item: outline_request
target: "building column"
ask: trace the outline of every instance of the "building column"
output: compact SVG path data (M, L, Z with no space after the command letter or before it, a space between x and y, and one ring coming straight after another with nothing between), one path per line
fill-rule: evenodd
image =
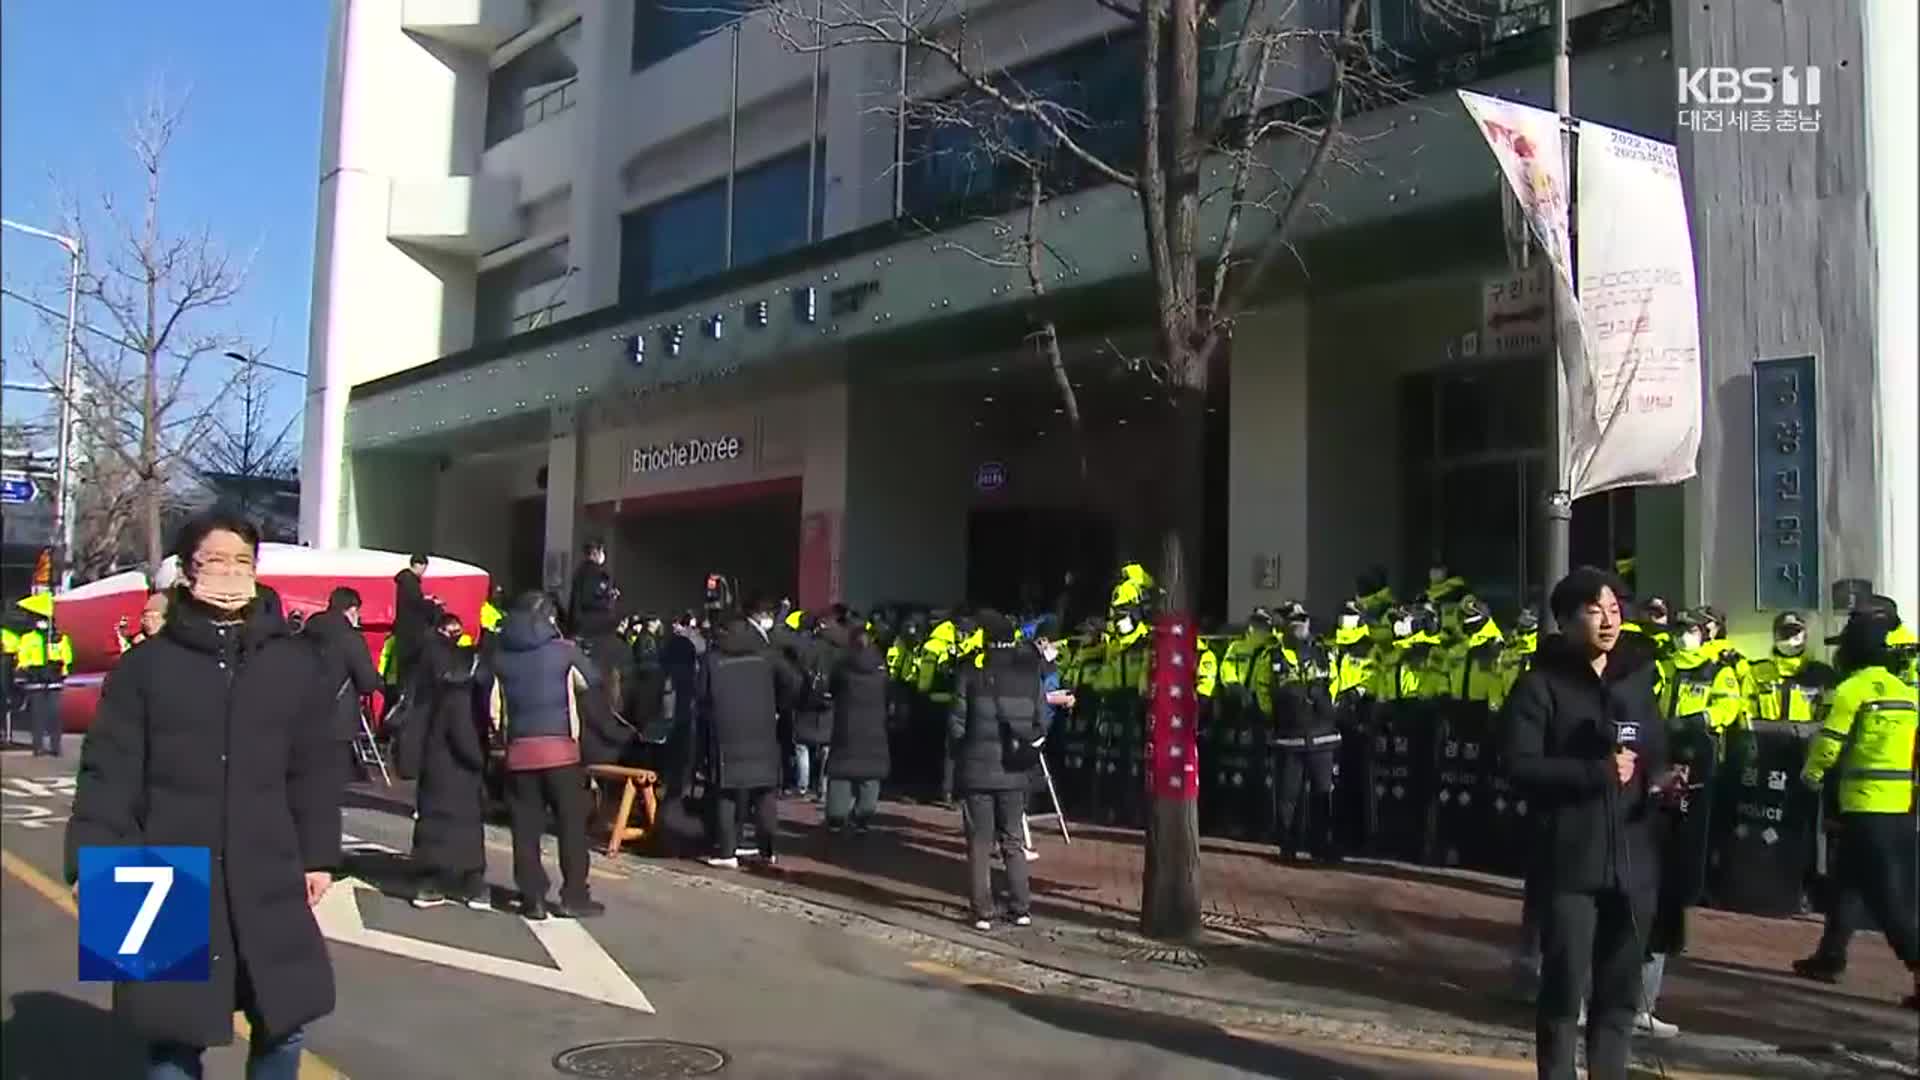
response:
M571 313L589 312L618 302L620 263L621 138L582 137L575 139L575 167L570 198L569 256L577 277L567 285ZM635 5L628 3L584 4L579 71L581 95L575 129L583 134L621 130L630 104L625 90L631 78L631 46Z
M1880 441L1880 556L1874 586L1897 602L1909 625L1920 619L1920 453L1913 432L1920 396L1920 322L1912 299L1920 287L1920 190L1920 156L1916 152L1916 125L1920 123L1912 76L1920 62L1920 8L1908 0L1868 0L1862 10L1870 225L1876 273L1874 304L1874 382L1877 394L1877 429L1890 435Z
M1255 606L1272 606L1284 599L1307 599L1309 587L1309 528L1308 309L1304 298L1289 298L1239 321L1231 347L1229 405L1229 525L1227 598L1229 619L1241 619Z
M584 448L579 415L572 407L556 407L551 411L547 459L545 534L542 580L546 590L564 597L570 582L579 541L581 458Z

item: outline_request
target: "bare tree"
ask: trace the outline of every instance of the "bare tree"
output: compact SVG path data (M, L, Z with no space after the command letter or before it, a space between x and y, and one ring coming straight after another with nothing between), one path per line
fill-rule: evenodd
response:
M80 241L84 259L79 283L80 321L99 330L80 335L75 350L75 472L78 483L75 562L114 563L129 531L140 558L151 571L164 557L163 526L168 510L181 499L196 449L217 427L220 403L245 373L244 366L203 379L203 359L243 347L240 337L212 324L242 291L249 261L232 257L205 227L176 231L165 224L163 200L168 155L185 115L183 105L156 88L132 121L127 141L142 182L131 200L107 190L88 203L62 193L62 230ZM36 365L55 384L57 364L43 360Z
M928 64L977 108L957 108L899 87L894 108L903 136L910 122L965 125L981 135L974 149L1011 165L1022 180L1024 223L1003 226L1008 249L992 257L1027 267L1041 349L1053 365L1078 433L1078 404L1059 361L1058 335L1044 314L1045 274L1038 271L1047 248L1036 233L1048 178L1064 163L1091 180L1118 185L1136 197L1152 291L1152 353L1140 363L1164 388L1170 431L1154 450L1166 472L1153 511L1160 540L1159 575L1171 610L1194 609L1200 522L1206 403L1210 382L1226 358L1234 327L1280 262L1293 255L1291 236L1330 163L1343 160L1344 119L1357 105L1404 97L1390 57L1361 24L1364 0L1091 0L1138 33L1139 120L1127 153L1102 152L1087 134L1099 117L1009 74L971 30L966 0L773 0L768 18L790 48L801 51L878 46ZM1155 795L1148 824L1141 929L1159 937L1187 938L1201 926L1198 831L1194 803ZM1285 89L1275 76L1308 57L1328 73L1323 87L1306 94ZM1224 199L1224 224L1211 236L1202 236L1202 210ZM1460 0L1421 0L1437 16L1469 18ZM1282 142L1305 147L1304 156L1278 150ZM1249 211L1266 226L1249 225Z
M210 433L192 452L192 463L202 482L216 494L226 496L235 508L259 521L270 508L274 494L296 475L298 451L290 437L299 414L280 423L274 416L267 391L265 370L251 363L244 363L224 406L217 411Z

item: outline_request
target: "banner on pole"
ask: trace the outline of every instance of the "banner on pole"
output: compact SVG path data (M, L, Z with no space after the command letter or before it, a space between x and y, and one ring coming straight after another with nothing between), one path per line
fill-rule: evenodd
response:
M1702 428L1699 321L1690 225L1673 145L1583 120L1578 140L1579 198L1577 205L1579 290L1586 372L1569 410L1570 492L1575 498L1620 487L1676 483L1694 476Z
M1670 144L1582 121L1579 142L1579 290L1574 289L1569 197L1560 118L1550 111L1460 90L1461 100L1484 136L1550 267L1560 358L1561 483L1573 498L1627 486L1674 483L1694 476L1702 423L1699 381L1699 326L1690 230L1674 149Z

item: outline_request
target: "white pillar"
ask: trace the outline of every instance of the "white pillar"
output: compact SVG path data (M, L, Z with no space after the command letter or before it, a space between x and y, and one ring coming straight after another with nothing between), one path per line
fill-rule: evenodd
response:
M1920 189L1920 166L1916 154L1916 125L1920 123L1914 72L1920 68L1920 7L1911 0L1868 0L1862 5L1870 224L1876 266L1875 325L1876 430L1881 431L1879 482L1882 508L1876 590L1896 600L1907 623L1920 622L1920 447L1916 446L1914 427L1920 400L1920 375L1917 368L1920 332L1913 296L1920 290Z

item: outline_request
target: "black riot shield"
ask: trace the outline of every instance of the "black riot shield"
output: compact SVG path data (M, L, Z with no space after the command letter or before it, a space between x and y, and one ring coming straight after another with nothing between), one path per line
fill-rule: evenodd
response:
M1690 766L1689 789L1678 805L1680 821L1671 831L1661 855L1661 892L1682 907L1698 904L1703 898L1719 798L1717 794L1720 750L1717 740L1702 723L1683 720L1668 730L1668 751L1671 762Z
M1484 702L1448 701L1442 705L1445 715L1438 737L1432 813L1433 828L1432 860L1440 865L1485 869L1489 856L1487 845L1490 808L1484 788L1485 771L1483 766L1493 718Z
M1209 803L1214 809L1216 834L1232 838L1252 838L1251 823L1246 813L1248 782L1255 747L1252 742L1253 732L1250 721L1257 708L1250 693L1242 686L1235 686L1216 697L1217 729L1214 739L1215 751L1211 763L1207 763L1203 786L1214 789Z
M1057 747L1050 744L1056 789L1064 811L1071 817L1082 820L1091 819L1096 747L1094 737L1095 721L1099 705L1099 696L1094 690L1076 690L1076 704L1063 719Z
M1504 732L1499 714L1490 718L1488 733L1482 747L1482 787L1487 814L1485 821L1486 841L1482 849L1482 868L1490 872L1516 877L1526 874L1533 843L1529 803L1524 793L1518 790L1509 778L1502 752Z
M1729 745L1719 804L1733 824L1717 836L1711 859L1710 894L1716 906L1748 914L1777 917L1799 913L1819 816L1818 795L1797 781L1807 753L1811 725L1758 721L1750 734L1744 733Z
M1384 722L1376 735L1374 789L1377 829L1371 849L1381 857L1413 862L1429 862L1433 797L1439 730L1443 714L1441 701L1410 699L1383 704Z
M1337 844L1346 852L1368 851L1376 834L1375 762L1378 712L1374 700L1364 697L1349 697L1341 703L1338 710L1342 740L1336 759L1335 773L1334 834Z

